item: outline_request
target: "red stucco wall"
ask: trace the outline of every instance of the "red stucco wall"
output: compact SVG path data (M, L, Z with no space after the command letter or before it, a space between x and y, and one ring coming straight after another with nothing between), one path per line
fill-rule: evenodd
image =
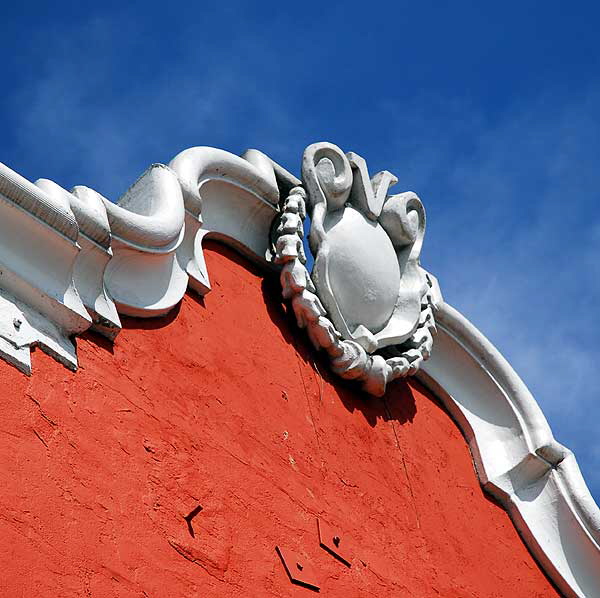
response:
M2 470L0 521L1 597L144 596L156 597L267 596L311 596L311 590L291 584L275 551L276 544L295 551L316 570L323 596L351 598L365 596L528 597L557 595L521 542L506 513L484 495L476 479L468 449L457 428L433 397L415 382L393 384L386 400L366 399L353 386L336 382L282 309L277 280L267 282L230 251L213 245L207 256L214 290L202 301L190 296L170 316L155 320L128 320L114 347L93 334L77 340L80 370L73 374L37 350L33 357L34 375L30 379L0 361L3 414L0 426ZM316 516L333 523L352 558L349 569L318 547ZM191 521L193 538L184 517L200 504L203 510Z

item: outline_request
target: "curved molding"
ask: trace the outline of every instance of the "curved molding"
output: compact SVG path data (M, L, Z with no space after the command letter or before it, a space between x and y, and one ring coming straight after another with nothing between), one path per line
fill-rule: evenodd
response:
M423 366L418 376L443 402L462 430L469 444L482 487L504 506L533 555L562 592L568 596L600 596L600 511L585 484L573 454L555 440L544 415L526 386L494 346L464 316L447 304L440 303L436 312L438 335L430 360Z
M119 313L148 317L163 314L179 302L188 285L202 294L211 289L202 252L202 239L209 235L226 241L266 268L275 268L268 260L272 222L278 213L279 193L287 193L301 182L256 149L238 157L218 149L197 147L177 155L169 166L153 165L115 205L90 188L79 186L69 192L45 178L33 184L0 163L0 357L30 374L30 350L37 345L73 370L78 364L72 337L93 326L111 339L120 329ZM418 376L442 400L467 438L482 486L504 506L534 556L560 590L567 596L600 596L600 511L585 485L573 454L555 440L542 412L520 378L490 342L459 313L442 300L434 277L429 276L438 334L430 359L421 366ZM382 190L390 183L392 175L384 172L372 179L373 193L356 196L373 216L378 213ZM350 155L348 162L362 180L369 176L359 156ZM384 214L385 227L397 227L396 213ZM402 228L410 231L415 223L401 211ZM297 282L293 269L289 269L290 284Z
M69 337L87 329L92 322L73 281L73 272L80 248L77 242L79 229L67 198L61 194L51 195L41 188L28 181L4 165L0 163L0 356L28 374L31 370L30 355L31 347L38 346L72 369L76 367L75 347Z
M25 211L69 239L77 241L79 227L71 210L68 200L58 197L51 197L41 189L0 162L0 194Z
M266 265L271 223L278 212L279 187L287 188L297 180L259 150L248 150L242 158L219 149L198 147L184 151L172 160L173 169L161 164L153 164L115 204L88 187L76 185L70 193L49 179L40 179L34 184L0 163L0 356L30 374L30 349L38 345L74 370L78 365L72 337L91 327L112 340L121 328L119 313L139 317L152 317L164 314L178 304L189 285L202 295L211 289L202 251L202 240L207 234L221 238L256 261Z
M222 150L210 147L200 146L184 150L171 160L169 167L177 173L183 190L185 205L186 209L197 216L202 212L203 199L199 188L208 180L221 180L247 190L255 196L257 200L273 205L277 204L279 197L278 189L272 167L267 159L262 159L263 154L255 150L248 150L245 155L250 156L251 162Z
M185 236L178 254L180 266L189 275L192 288L204 295L211 288L202 253L202 240L207 236L223 240L234 246L251 259L265 265L269 247L269 235L272 221L277 213L279 197L278 179L286 176L283 169L276 171L271 160L259 150L247 150L241 158L220 149L208 147L195 147L182 151L168 164L179 177L185 208Z
M161 164L153 164L115 204L104 198L104 205L112 235L131 247L137 247L144 251L159 253L166 253L178 243L182 234L184 215L181 190L176 177L169 168Z
M110 339L115 337L121 326L119 317L115 306L105 287L104 276L107 265L113 255L111 248L111 234L102 196L96 192L86 187L75 187L71 194L54 182L46 179L38 179L35 184L50 196L70 207L77 221L79 232L77 239L80 248L73 267L73 283L93 322L92 327Z
M103 200L112 235L112 248L114 255L106 268L105 281L108 291L113 298L119 312L130 316L151 317L165 314L180 301L187 288L188 277L177 261L176 252L183 239L184 231L184 210L182 193L176 174L166 166L155 163L143 174L116 204Z

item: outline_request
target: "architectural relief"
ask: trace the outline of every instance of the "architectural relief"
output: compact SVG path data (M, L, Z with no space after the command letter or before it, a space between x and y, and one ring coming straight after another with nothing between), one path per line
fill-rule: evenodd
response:
M420 267L419 258L425 227L425 213L419 198L411 192L387 196L388 187L398 180L388 171L378 173L370 181L365 161L358 155L351 153L345 155L336 145L318 142L308 147L304 154L302 173L305 187L294 187L283 204L275 241L275 261L283 265L281 276L284 297L291 300L299 327L306 328L314 347L328 352L333 371L345 378L359 380L367 392L379 396L385 394L386 384L396 378L414 374L430 355L435 327L433 308L435 295L441 299L433 278ZM312 274L308 274L302 241L307 198L310 210L309 244L315 260Z
M198 146L181 152L167 165L153 164L115 204L88 187L76 186L70 192L44 178L32 183L0 163L0 357L30 375L30 350L37 346L74 371L78 367L74 337L91 328L113 340L121 329L119 314L148 318L165 314L180 302L188 286L203 295L211 289L202 248L203 239L211 237L233 246L264 269L279 272L284 298L290 301L299 326L305 328L314 347L326 351L334 373L361 383L366 392L381 396L392 379L415 373L452 415L469 444L481 485L507 510L532 554L560 591L569 596L600 596L600 512L585 484L572 453L556 441L538 405L516 373L486 338L463 316L442 300L436 280L418 265L425 227L425 210L415 193L387 194L396 178L386 170L370 179L364 159L324 142L307 147L302 164L302 182L258 150L249 150L240 157L218 149ZM304 222L310 224L309 241L315 265L309 273L303 244Z
M0 356L26 373L30 373L30 350L36 345L72 369L77 369L77 357L72 337L91 327L110 339L115 338L121 327L119 313L139 317L152 317L165 314L178 304L189 285L202 295L211 289L201 247L202 239L208 235L226 240L250 257L266 264L271 223L277 214L279 195L278 183L287 189L298 180L257 150L249 150L243 158L215 148L195 147L184 151L173 159L170 166L153 164L115 204L85 186L76 186L69 192L46 178L32 183L0 163L0 306Z

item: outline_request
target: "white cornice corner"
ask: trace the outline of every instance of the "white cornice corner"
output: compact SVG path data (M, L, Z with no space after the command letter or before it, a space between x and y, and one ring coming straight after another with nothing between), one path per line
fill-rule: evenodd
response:
M6 166L0 163L0 305L0 355L26 373L31 373L30 349L38 345L73 370L77 365L75 349L70 337L87 329L92 323L73 282L73 269L81 247L77 244L79 229L67 197L50 195Z
M181 152L171 163L172 167L153 164L115 204L88 187L76 185L71 193L49 179L40 179L34 184L0 163L0 356L30 374L30 349L38 345L75 370L77 360L72 337L91 327L113 340L121 328L119 313L139 317L153 317L165 314L179 302L189 285L201 295L211 290L202 249L202 239L208 235L221 239L265 266L270 243L270 227L278 210L279 186L286 187L297 180L258 150L248 150L243 158L215 148L197 147Z
M482 487L505 507L531 552L559 589L567 596L600 597L600 512L582 477L573 454L554 439L548 423L534 398L506 360L475 326L451 306L442 302L437 306L436 317L438 332L431 358L422 368L418 376L442 401L466 436Z

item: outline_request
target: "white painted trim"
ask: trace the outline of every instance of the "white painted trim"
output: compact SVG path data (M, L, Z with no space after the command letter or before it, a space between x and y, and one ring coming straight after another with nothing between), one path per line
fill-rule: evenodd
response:
M249 151L241 158L215 148L193 148L178 155L169 166L153 165L116 205L86 187L77 187L70 193L50 181L40 180L35 185L0 163L0 357L30 374L30 348L38 345L70 368L76 368L76 353L71 338L93 325L112 339L121 326L117 312L146 317L164 314L179 302L188 285L204 294L210 287L201 247L203 238L211 235L234 246L258 263L268 268L271 223L278 210L279 192L287 192L301 182L255 149ZM561 591L569 596L600 597L600 510L589 493L572 452L556 442L539 407L514 370L484 336L458 312L444 303L434 283L438 335L429 361L423 364L418 377L444 402L468 441L482 486L504 506L536 559Z
M28 181L4 165L0 163L0 356L28 374L31 370L30 347L39 346L71 369L76 369L75 347L69 337L87 329L93 323L73 283L73 272L80 248L77 242L78 226L68 201L62 195L54 196Z
M161 164L152 165L115 204L88 187L78 186L69 192L50 180L40 179L34 184L0 163L0 356L26 373L31 373L30 349L38 345L73 370L77 367L76 349L71 337L92 327L112 340L121 328L119 313L139 317L152 317L165 314L178 304L189 285L202 295L211 289L202 251L202 240L208 235L227 241L253 260L265 266L270 246L270 226L278 211L279 185L285 188L297 180L258 150L248 150L242 158L219 149L198 147L186 150L174 158L171 168Z
M76 187L70 193L54 182L46 179L38 179L35 185L72 210L78 226L77 242L80 248L73 267L73 283L93 322L92 327L112 340L121 328L120 320L115 306L105 287L104 278L106 267L113 255L111 247L111 232L102 196L91 189L82 186Z
M210 290L210 283L202 252L203 239L210 237L223 240L232 245L248 257L264 266L270 245L270 228L278 209L279 191L277 181L285 171L274 167L274 163L264 154L256 150L247 150L241 158L220 149L206 147L194 147L183 151L172 159L169 165L177 175L181 186L186 216L186 235L178 254L179 263L189 276L191 287L202 294Z
M566 596L600 597L600 512L582 477L573 454L555 440L544 415L526 386L494 346L461 314L446 303L441 303L436 314L438 333L430 360L423 365L418 377L440 398L463 432L469 444L479 478L484 489L498 500L508 512L531 552L552 580Z

